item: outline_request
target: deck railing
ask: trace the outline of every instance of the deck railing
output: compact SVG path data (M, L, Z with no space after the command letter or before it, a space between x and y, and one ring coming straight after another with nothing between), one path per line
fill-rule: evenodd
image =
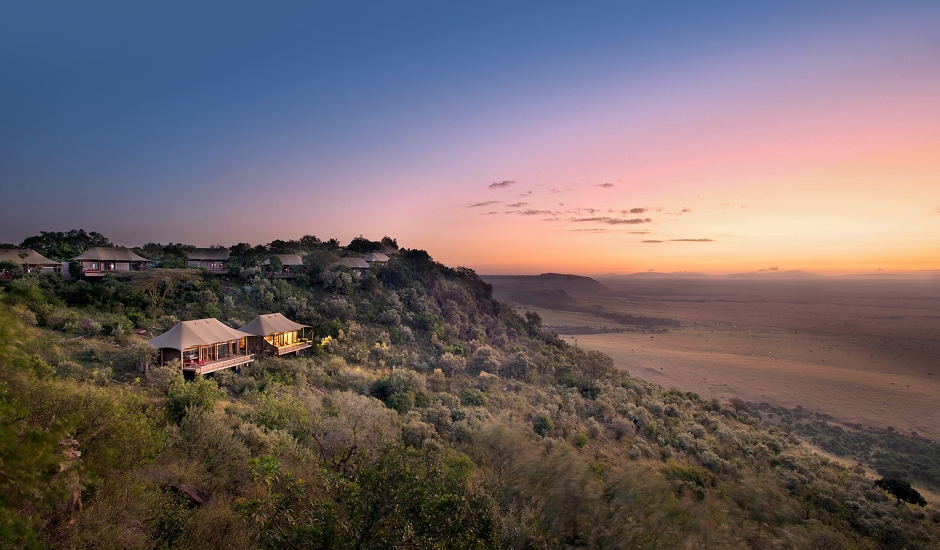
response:
M292 344L283 346L271 346L276 348L276 355L282 355L294 352L311 347L312 343L309 341L303 341Z
M243 365L254 361L254 354L247 354L245 355L236 355L227 357L217 360L200 363L184 363L183 370L197 374L205 374L232 367Z

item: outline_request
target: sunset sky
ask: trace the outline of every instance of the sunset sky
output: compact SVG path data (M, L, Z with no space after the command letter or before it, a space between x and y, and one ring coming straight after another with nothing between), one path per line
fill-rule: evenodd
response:
M203 246L297 238L305 234L337 239L395 237L403 247L427 249L436 260L486 273L630 273L649 270L723 273L775 268L831 273L940 269L940 2L792 2L774 8L763 2L339 2L203 4L164 2L142 9L135 3L16 2L0 5L0 242L17 242L40 231L95 230L126 246L173 241Z

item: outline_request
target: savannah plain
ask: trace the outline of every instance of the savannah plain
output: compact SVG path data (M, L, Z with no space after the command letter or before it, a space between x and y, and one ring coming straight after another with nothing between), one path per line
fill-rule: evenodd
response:
M573 327L628 328L607 318L588 313L515 303L519 311L536 310L546 326L558 327L564 339L579 346L611 355L617 366L642 379L725 401L737 395L747 401L825 413L840 421L881 428L892 427L940 441L940 275L925 276L861 278L855 277L811 277L788 279L784 276L748 277L694 277L643 275L598 280L609 288L601 293L568 293L587 308L600 306L606 312L680 320L680 327L663 332L645 330L591 334L563 334L580 331Z

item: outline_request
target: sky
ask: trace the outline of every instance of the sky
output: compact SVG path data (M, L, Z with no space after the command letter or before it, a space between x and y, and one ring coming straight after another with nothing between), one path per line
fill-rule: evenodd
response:
M125 246L174 241L203 246L316 236L347 242L360 234L375 241L388 234L405 247L426 249L437 261L485 273L630 273L649 270L718 273L767 270L843 273L940 269L940 2L628 2L255 2L67 3L14 1L0 3L0 242L17 242L40 231L95 230Z

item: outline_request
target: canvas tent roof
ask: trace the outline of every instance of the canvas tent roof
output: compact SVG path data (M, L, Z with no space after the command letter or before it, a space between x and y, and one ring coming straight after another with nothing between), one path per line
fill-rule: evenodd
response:
M122 247L117 248L107 247L95 247L70 260L72 261L79 261L83 260L90 261L138 262L148 262L151 261L138 255L126 248Z
M238 330L257 336L267 336L272 334L293 331L310 327L307 325L299 324L288 319L279 313L259 315L253 320Z
M209 261L224 261L228 260L230 256L230 252L228 248L197 248L188 255L188 259L194 261L204 260Z
M157 348L165 348L181 350L200 345L208 345L240 339L252 335L229 327L214 318L203 319L181 322L163 334L148 341L148 343Z
M368 269L369 265L366 261L361 258L346 257L341 259L336 263L339 265L343 265L349 267L353 269Z
M389 257L382 253L370 253L363 258L363 260L369 263L379 261L377 262L382 262L389 261Z
M276 254L272 255L279 258L284 266L293 266L302 265L303 261L300 255L296 254ZM269 260L265 260L264 265L270 265L270 258Z
M0 249L0 261L8 261L20 264L25 264L43 266L59 266L60 262L53 261L32 250L20 249ZM21 259L20 254L26 252L26 257Z

